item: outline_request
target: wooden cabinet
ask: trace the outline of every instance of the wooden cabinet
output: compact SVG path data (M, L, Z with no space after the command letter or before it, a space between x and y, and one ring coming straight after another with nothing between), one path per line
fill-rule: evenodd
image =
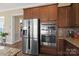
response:
M24 9L24 19L28 19L32 18L32 9L28 8L30 9Z
M39 14L40 16L39 12L39 8L37 6L36 8L32 8L31 12L32 10L32 18L39 18Z
M40 18L41 22L46 22L50 21L57 20L57 5L52 5L48 6L40 7Z
M57 55L57 51L56 48L53 47L41 46L40 51L41 54L51 55L52 56Z
M40 21L43 22L48 22L48 6L44 6L46 7L40 7Z
M24 19L28 19L39 18L39 8L31 8L27 9L24 9Z
M79 3L74 3L72 4L73 16L75 18L73 18L75 21L75 26L79 26Z
M41 22L46 22L54 20L57 20L57 4L53 4L55 5L50 5L38 7L30 8L24 9L24 19L28 19L31 18L29 19L34 18L39 18Z
M74 3L71 5L71 9L70 12L71 12L69 17L70 17L69 23L70 27L79 27L79 4L78 3Z
M40 7L40 18L48 18L48 6L43 6L45 7Z
M50 5L38 7L30 8L24 9L24 19L30 19L35 18L39 18L41 22L46 22L54 20L57 20L57 4L53 4L55 5Z
M58 27L75 27L75 20L76 22L75 17L75 10L73 10L73 6L65 6L67 7L62 7L58 8Z
M75 27L76 25L76 20L75 15L76 17L75 13L74 6L71 5L70 7L71 7L70 14L69 18L70 16L69 23L69 27Z
M58 27L69 27L70 14L71 13L70 10L71 10L69 6L67 7L62 7L58 8Z
M76 8L76 25L79 26L79 3L76 3L78 4L74 4L76 5L75 10Z
M58 39L57 42L57 47L58 55L61 56L59 55L64 56L79 56L79 48L74 45L74 42L73 44L69 42L66 40L62 39Z
M57 42L57 47L58 55L59 55L63 56L64 54L64 49L65 51L64 46L64 39L58 39Z
M79 3L74 3L70 6L64 7L59 7L58 10L58 27L79 27Z
M57 5L52 5L54 6L48 6L48 12L49 10L48 14L49 16L48 19L49 21L56 20L57 20Z

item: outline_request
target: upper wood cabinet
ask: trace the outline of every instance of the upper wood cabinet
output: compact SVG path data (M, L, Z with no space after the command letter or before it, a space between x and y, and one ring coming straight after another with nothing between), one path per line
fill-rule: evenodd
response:
M41 22L48 22L48 12L49 14L48 6L43 6L45 7L40 7L40 11L39 9L40 13L38 14L40 14L40 18Z
M40 7L40 11L39 9L40 13L40 18L48 18L48 6L43 6L45 7Z
M32 9L24 9L24 19L30 19L32 16Z
M42 22L46 22L50 21L57 20L57 5L50 5L48 6L40 7L40 18Z
M52 5L54 6L48 6L48 12L49 18L47 19L51 21L52 20L57 20L57 5Z
M32 18L39 18L39 8L32 8L31 12L32 10Z
M50 5L37 7L24 9L24 19L35 18L39 18L41 22L47 22L53 20L57 20L57 4L53 4L55 5Z
M24 9L24 19L28 19L39 18L39 8L31 8L27 9Z
M61 7L59 8L58 9L58 27L68 27L69 26L68 22L69 20L69 16L70 12L69 11L70 7Z
M79 4L77 3L73 3L71 6L63 7L58 8L58 27L79 27Z
M68 12L69 14L68 13L69 20L68 25L69 23L69 27L75 27L76 22L75 24L76 21L75 16L75 9L74 11L73 6L70 6L70 11Z
M79 27L79 4L77 3L73 3L71 6L70 14L69 18L70 16L69 22L69 26L72 27Z
M75 26L79 26L79 3L74 3L72 4L73 16L75 18L73 18L75 21Z
M76 23L78 27L79 25L79 3L75 4L76 6L75 10L76 8Z

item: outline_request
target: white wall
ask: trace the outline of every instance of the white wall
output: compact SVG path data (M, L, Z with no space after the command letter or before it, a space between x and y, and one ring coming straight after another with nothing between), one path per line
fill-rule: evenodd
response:
M20 15L16 16L11 17L13 18L12 23L13 28L12 26L12 32L13 32L12 34L13 38L12 36L13 43L15 43L22 40L20 36L20 19L23 19L23 16L18 16Z
M13 10L4 12L0 12L0 16L5 16L5 23L4 28L4 32L6 32L10 35L8 35L6 41L7 39L6 43L11 44L15 43L12 41L16 40L13 38L16 38L12 35L15 33L13 29L14 29L14 27L15 23L14 25L15 22L12 17L12 16L17 15L23 15L23 10L21 9L17 9L19 10Z

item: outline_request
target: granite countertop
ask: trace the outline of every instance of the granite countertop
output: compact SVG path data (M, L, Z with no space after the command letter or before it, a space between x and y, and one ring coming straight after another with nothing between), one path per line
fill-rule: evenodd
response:
M79 48L79 39L75 39L67 37L58 37L58 39L63 39L67 41L75 46Z
M69 42L75 46L79 48L79 39L78 39L66 38L65 40Z
M3 49L0 49L0 56L14 56L21 51L20 49L8 47L4 47Z

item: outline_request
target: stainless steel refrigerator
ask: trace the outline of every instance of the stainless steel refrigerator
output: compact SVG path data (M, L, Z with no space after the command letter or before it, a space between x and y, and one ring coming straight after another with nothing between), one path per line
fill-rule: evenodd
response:
M23 35L22 38L23 38L22 41L22 51L25 53L33 55L38 55L39 53L39 47L40 43L39 45L40 41L40 23L39 19L25 19L24 21L23 19L22 27L23 25L22 30Z

